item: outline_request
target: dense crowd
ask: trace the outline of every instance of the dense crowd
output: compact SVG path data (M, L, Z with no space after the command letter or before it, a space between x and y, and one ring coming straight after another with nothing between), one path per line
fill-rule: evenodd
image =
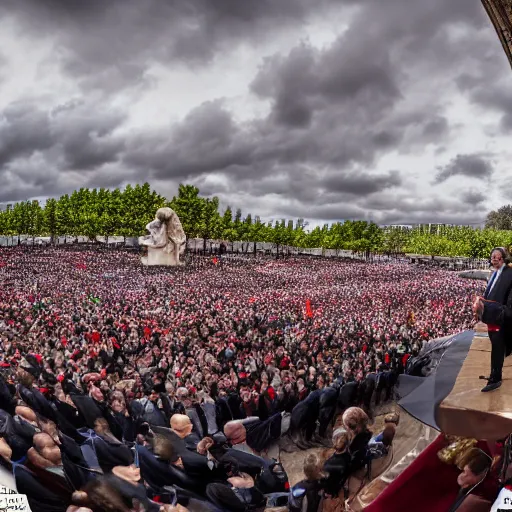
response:
M18 248L0 249L0 426L2 465L14 470L15 480L9 484L28 495L33 512L65 510L69 506L102 509L131 510L136 502L148 510L179 501L192 510L198 501L200 510L247 510L261 506L263 498L279 488L279 449L295 450L326 443L336 412L358 405L371 417L373 401L390 399L398 376L425 341L472 327L471 300L479 284L458 278L454 273L399 263L372 264L314 259L195 258L186 268L142 268L138 254L121 251ZM110 504L106 496L119 496L122 503Z

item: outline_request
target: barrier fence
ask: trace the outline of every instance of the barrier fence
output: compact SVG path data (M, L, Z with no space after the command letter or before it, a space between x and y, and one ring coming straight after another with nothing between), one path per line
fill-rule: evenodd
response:
M195 239L188 239L186 252L190 255L241 255L257 257L267 256L269 257L284 258L299 256L344 259L377 262L406 262L429 266L436 266L455 270L478 269L489 269L489 260L483 259L460 257L451 257L410 254L385 254L321 248L302 248L265 242L248 242ZM43 248L51 245L56 246L74 248L78 246L86 250L92 247L107 249L124 248L134 250L141 250L136 237L98 237L94 240L84 237L61 236L53 240L49 237L31 237L22 235L18 236L0 237L0 247L11 247L18 246Z

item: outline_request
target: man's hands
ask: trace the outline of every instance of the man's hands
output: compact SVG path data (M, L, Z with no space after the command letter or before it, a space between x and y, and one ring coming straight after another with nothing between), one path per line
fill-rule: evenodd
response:
M481 296L475 296L474 300L472 304L472 309L476 317L479 319L481 318L484 310L484 304L483 300Z
M202 455L206 455L210 447L214 445L214 443L213 439L209 437L205 437L198 443L197 448L197 452Z

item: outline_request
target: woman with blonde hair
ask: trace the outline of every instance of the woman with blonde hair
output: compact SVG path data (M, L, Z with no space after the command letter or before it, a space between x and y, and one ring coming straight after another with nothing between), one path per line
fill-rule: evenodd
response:
M323 510L323 503L322 480L325 476L321 468L320 460L314 453L310 453L305 457L303 465L303 470L305 478L299 482L294 486L290 495L290 500L288 504L288 509L292 512L319 512Z
M345 428L339 428L334 431L332 439L334 452L328 460L324 463L323 470L328 476L322 480L325 495L324 508L324 512L332 512L344 510L343 506L344 500L344 494L343 489L350 472L351 457L348 448L350 444L350 434Z
M344 426L350 434L351 440L349 450L351 457L351 471L354 472L363 468L367 463L367 456L368 444L373 434L368 429L368 425L369 419L367 415L361 408L355 407L349 407L344 413L342 419Z

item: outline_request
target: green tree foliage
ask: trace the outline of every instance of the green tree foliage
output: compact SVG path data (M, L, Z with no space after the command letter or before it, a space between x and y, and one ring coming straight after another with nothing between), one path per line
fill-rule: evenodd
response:
M501 207L496 211L492 211L487 215L485 227L490 229L501 230L512 230L512 205L508 204Z
M38 201L19 202L0 212L0 235L7 236L26 235L30 236L71 237L84 236L93 239L97 236L138 236L144 234L146 225L153 219L157 209L167 205L174 209L180 218L187 237L199 237L205 240L204 251L207 247L207 240L244 241L244 252L256 251L257 242L273 243L281 254L287 246L328 249L337 251L350 250L368 254L373 253L399 254L408 253L445 256L462 256L474 258L487 258L492 248L498 246L512 247L512 205L507 205L488 215L486 229L477 229L467 226L424 225L412 229L404 227L379 227L375 223L358 220L332 223L308 229L308 223L303 219L281 219L265 223L258 217L238 209L234 213L229 205L221 216L219 199L202 197L198 188L192 185L180 184L177 195L170 201L153 191L148 183L117 189L80 189L69 195L48 199L43 207Z
M231 242L236 241L237 237L237 233L233 217L232 210L230 206L228 206L225 211L222 217L221 224L221 234L222 238Z
M188 238L198 237L204 230L204 211L206 207L206 202L203 198L199 197L199 189L192 185L186 185L180 184L179 187L178 195L173 198L170 203L170 207L177 213L181 221L185 233Z
M57 235L70 235L72 232L72 218L70 200L69 196L65 194L58 199L56 209L56 213Z
M204 241L203 250L206 252L207 240L218 239L222 232L222 220L218 211L219 205L219 201L218 197L204 199L204 204L202 210L202 218L198 229L199 235Z
M43 212L43 219L44 225L43 234L49 235L53 241L58 234L57 206L57 200L53 198L49 198L46 202Z

